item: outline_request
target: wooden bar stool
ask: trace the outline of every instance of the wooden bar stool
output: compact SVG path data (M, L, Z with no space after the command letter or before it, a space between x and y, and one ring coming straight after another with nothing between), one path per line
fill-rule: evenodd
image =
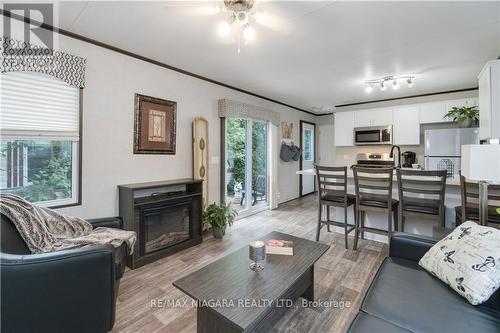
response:
M347 250L348 247L348 234L355 229L354 224L349 226L347 216L347 208L350 206L355 204L356 200L355 196L347 193L347 167L337 167L315 166L316 170L318 185L319 203L318 224L316 236L316 241L319 241L320 230L325 224L330 232L330 225L344 228L345 246ZM341 222L330 220L330 206L339 207L344 208L344 222ZM326 206L326 220L322 220L322 210L323 206ZM356 214L355 208L353 213Z
M468 220L479 221L479 188L478 183L467 182L465 177L461 175L460 178L461 202L461 206L455 207L456 221L457 226ZM488 185L488 215L487 217L488 225L496 227L500 227L500 215L496 212L496 208L500 207L500 185Z
M401 222L401 231L404 232L404 225L406 217L416 216L427 219L437 221L443 227L445 227L445 195L447 170L434 171L406 170L397 169L399 201L399 219Z
M356 229L353 249L356 251L359 235L365 231L380 234L387 235L390 241L393 231L392 218L394 214L394 230L398 231L398 218L397 214L398 200L392 198L393 172L393 168L365 168L353 166L356 197ZM367 211L383 213L387 214L388 225L387 230L364 226L365 215Z

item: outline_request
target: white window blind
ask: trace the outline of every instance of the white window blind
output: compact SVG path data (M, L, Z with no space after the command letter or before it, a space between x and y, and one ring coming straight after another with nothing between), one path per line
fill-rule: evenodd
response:
M50 76L32 72L9 72L1 74L0 83L0 129L2 138L39 137L50 139L57 139L64 138L68 140L79 140L79 89L70 85L59 79Z

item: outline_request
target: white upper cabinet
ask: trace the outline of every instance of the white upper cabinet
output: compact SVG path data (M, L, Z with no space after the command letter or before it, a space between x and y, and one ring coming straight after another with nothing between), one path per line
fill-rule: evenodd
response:
M471 97L460 99L410 105L397 106L392 108L383 108L341 112L335 113L335 145L340 146L353 146L353 129L359 127L381 126L392 125L394 131L393 140L394 144L403 145L420 145L420 124L453 122L448 118L444 118L445 114L453 107L470 106L478 106L478 98ZM496 91L490 87L493 84L499 92L500 90L500 60L496 69L492 69L486 72L480 80L479 84L480 88L480 98L484 106L480 106L480 123L482 130L481 138L493 138L491 132L492 125L497 132L496 137L500 136L500 93L493 97L496 107L496 114L492 115L491 111L487 111L492 103L490 95L492 91ZM496 81L490 78L490 73L497 73Z
M495 139L500 139L500 60L496 60L487 63L479 75L479 87L480 135L480 140Z
M354 127L365 127L372 126L371 123L372 117L371 119L372 110L360 110L358 111L354 111Z
M350 111L351 112L339 112L335 113L335 123L334 127L335 131L334 135L335 141L335 146L353 146L353 135L354 123L355 117L354 112Z
M372 126L382 126L389 125L393 124L393 109L389 109L385 108L387 109L376 109L372 110Z
M419 112L419 108L416 104L415 106L410 106L398 107L393 110L393 143L399 145L420 145L420 129Z
M452 120L448 118L445 119L444 117L447 111L446 106L446 102L437 102L435 103L426 103L420 105L420 123L424 124L431 123L436 123L449 122Z
M477 106L477 99L473 98L469 98L465 99L461 99L448 101L446 103L446 111L450 111L452 108L453 107L461 107L466 106L468 107Z
M391 125L393 121L392 109L388 108L382 109L374 109L366 110L354 111L354 127L361 127L378 126Z

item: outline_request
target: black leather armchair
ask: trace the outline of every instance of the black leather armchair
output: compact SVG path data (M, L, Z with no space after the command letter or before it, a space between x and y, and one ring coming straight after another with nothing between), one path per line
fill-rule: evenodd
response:
M0 242L1 284L1 332L106 332L112 329L115 317L115 307L119 284L125 268L126 244L116 249L110 245L99 245L42 254L31 254L14 225L7 217L1 216L0 226L1 238ZM122 218L107 218L103 219L87 220L95 227L105 227L122 228Z

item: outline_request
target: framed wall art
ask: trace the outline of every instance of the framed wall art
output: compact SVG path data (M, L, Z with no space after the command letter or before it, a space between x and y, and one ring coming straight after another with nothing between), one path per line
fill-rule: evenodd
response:
M134 154L176 154L176 109L177 103L172 101L136 94L135 95L135 113L134 136Z

